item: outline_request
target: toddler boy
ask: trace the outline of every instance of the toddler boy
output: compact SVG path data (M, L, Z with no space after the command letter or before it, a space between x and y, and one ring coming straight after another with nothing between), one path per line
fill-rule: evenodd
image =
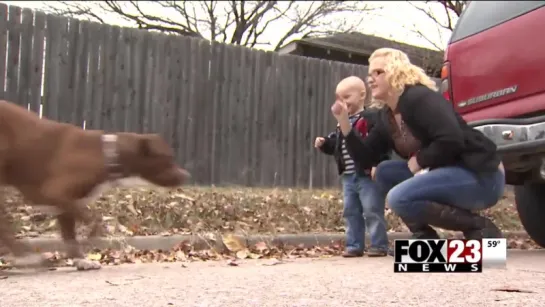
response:
M370 257L387 256L388 242L384 212L385 208L385 202L384 195L380 191L371 177L371 170L359 168L345 148L345 141L338 125L336 131L331 133L326 137L317 137L314 146L327 155L333 155L337 164L338 171L342 180L344 204L343 215L346 225L346 247L342 257L362 257L365 249L365 228L369 231L371 242L366 254ZM344 101L347 105L352 125L364 138L372 127L372 111L364 110L364 103L366 95L365 83L358 77L352 76L342 80L336 87L336 99Z

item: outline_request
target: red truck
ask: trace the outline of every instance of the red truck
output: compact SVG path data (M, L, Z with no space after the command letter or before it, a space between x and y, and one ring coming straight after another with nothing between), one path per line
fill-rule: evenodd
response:
M480 130L496 143L506 169L506 183L514 186L514 190L517 209L522 224L529 235L540 246L545 247L545 1L473 1L468 3L457 23L445 52L441 76L440 90L470 125Z

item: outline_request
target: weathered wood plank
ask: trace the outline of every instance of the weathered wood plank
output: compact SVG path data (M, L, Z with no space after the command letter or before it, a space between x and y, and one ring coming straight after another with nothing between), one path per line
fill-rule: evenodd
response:
M320 60L319 63L317 77L316 75L317 84L322 85L317 87L317 96L316 107L317 111L316 122L317 132L315 137L319 136L326 137L332 128L327 126L326 118L328 117L329 111L328 104L332 99L327 96L327 84L328 80L325 75L328 70L328 62L324 60ZM330 162L330 157L318 151L316 154L317 160L317 169L314 171L318 174L320 186L326 186L326 177L328 165Z
M297 86L301 73L298 64L298 57L294 56L288 56L286 64L287 64L286 69L284 72L287 83L285 89L288 95L285 106L287 122L283 130L284 148L286 148L286 152L284 166L284 176L283 186L296 186L296 180L297 169L296 162L296 145L297 135L301 133L301 131L297 129L297 113L298 101Z
M309 160L308 150L310 146L309 124L308 123L309 111L308 106L310 102L308 100L308 77L306 68L310 59L306 58L300 58L297 62L299 73L296 90L297 96L296 111L296 126L299 133L295 134L294 155L295 153L295 167L296 171L295 178L295 184L297 187L306 188L308 184Z
M148 59L146 71L146 78L148 79L146 83L146 100L145 104L143 122L144 126L143 131L144 133L148 133L153 131L153 108L155 96L156 87L156 65L155 65L157 54L156 46L157 42L157 36L152 33L146 32L146 39L148 42Z
M277 86L276 71L276 58L277 54L270 52L263 52L260 61L260 69L262 76L261 85L261 96L259 100L259 109L261 125L261 130L258 135L259 141L259 151L258 156L260 175L259 181L261 186L270 186L274 185L274 180L276 171L278 156L277 152L278 148L275 143L276 139L274 133L274 106L276 102L276 91Z
M44 90L44 101L42 107L42 113L44 117L53 120L59 120L59 103L61 95L61 79L63 54L63 37L67 27L66 23L67 19L59 16L51 15L47 15L46 48L46 52Z
M33 24L34 20L33 10L24 7L22 14L20 46L20 64L19 79L17 91L18 98L17 100L20 105L26 107L28 106L30 93L30 80L32 57Z
M21 25L21 18L22 8L14 6L9 6L8 27L7 67L6 76L6 85L7 99L20 105L22 105L17 94L20 63L19 49L20 45Z
M165 43L165 39L164 35L158 34L154 34L154 45L153 45L155 54L154 61L154 74L149 77L154 79L154 95L150 102L151 104L151 132L162 134L162 126L164 114L163 108L164 106L163 100L164 94L164 83L163 79L164 77L165 57L164 53Z
M8 7L5 3L0 3L0 99L6 99L5 87L6 77L6 64L7 48L8 26Z
M231 95L235 90L232 84L232 70L234 58L233 48L229 45L224 45L223 68L223 84L221 97L223 101L222 106L222 119L221 144L222 160L220 164L221 179L219 183L223 185L230 184L232 163L234 163L231 152L233 149L232 147L236 146L235 143L231 143L231 135L233 134L234 128L232 124L232 120L233 106L231 102Z
M80 21L77 33L77 37L75 49L75 57L74 62L77 66L74 78L74 84L71 101L71 104L73 104L71 122L76 125L83 127L84 123L84 118L85 102L87 91L88 79L91 78L89 71L89 51L90 27L91 23L87 21Z
M322 124L326 131L325 133L327 133L334 130L336 126L336 121L331 113L330 108L335 98L335 87L337 82L338 82L337 78L333 75L332 70L333 62L323 60L324 65L323 78L324 95L323 106L321 107L327 110L323 113ZM326 166L324 169L324 178L327 186L329 186L339 181L333 180L333 176L337 174L336 164L329 158L326 162Z
M225 184L229 182L230 178L230 170L232 161L231 156L232 147L237 145L230 143L231 139L230 137L233 130L231 116L231 107L230 95L234 90L231 84L231 69L233 65L234 56L232 47L228 45L225 45L223 55L223 73L222 77L223 83L221 94L222 104L221 111L222 121L220 135L221 135L220 142L220 151L222 152L220 166L218 170L220 179L219 184Z
M199 65L198 69L195 100L199 105L196 109L196 131L205 138L201 138L196 143L197 147L196 152L200 158L198 164L199 174L198 183L205 184L210 182L210 171L212 158L211 145L213 130L213 92L210 80L210 75L212 69L210 59L212 50L209 42L205 40L200 40L198 47L198 61Z
M80 21L76 19L66 19L67 29L63 38L63 52L61 76L61 85L59 107L59 119L63 122L75 124L76 112L78 102L74 100L74 92L78 80L79 71L77 47L82 38L80 35Z
M304 86L304 66L305 58L296 58L294 64L296 75L294 75L293 90L294 98L292 110L293 121L296 133L293 133L287 137L290 139L292 156L291 162L293 166L292 171L293 181L289 186L299 187L302 165L306 162L301 160L300 149L302 137L305 132L302 128L301 123L301 113L303 96Z
M155 82L156 89L155 94L155 98L153 102L153 132L158 133L164 136L165 109L166 85L165 81L166 73L166 58L165 54L167 39L166 35L162 34L158 34L157 42L155 47L156 47L157 56L155 60L156 61Z
M285 61L282 59L286 56L280 56L276 54L272 54L271 75L271 89L269 103L272 109L269 115L272 123L269 127L271 135L271 146L263 148L268 152L267 158L276 162L273 165L273 170L269 175L269 179L272 186L278 186L282 185L283 171L285 157L285 152L286 148L282 142L282 130L287 123L285 121L286 117L283 111L285 108L281 107L285 104L287 97L283 87L285 83L284 75L285 69Z
M181 63L178 72L179 76L179 80L177 84L179 87L179 98L177 108L177 112L178 116L176 121L177 125L177 140L180 145L177 150L177 156L180 162L184 162L184 166L189 167L193 162L194 157L187 156L187 130L189 122L188 117L189 104L191 103L190 89L191 67L191 53L190 38L186 37L183 37L178 39L178 46L180 55L179 59Z
M182 88L183 78L183 71L182 62L184 57L182 40L173 40L171 47L171 54L172 78L171 82L173 83L172 104L172 117L173 121L171 139L172 146L177 149L182 146L181 139L183 128L180 118L181 118L180 110L183 102L182 96L183 96ZM176 154L177 160L180 164L185 166L184 157L179 154L176 149Z
M147 75L148 51L149 41L146 35L147 32L143 30L138 30L134 29L132 32L134 39L134 45L131 44L131 54L132 84L133 86L131 94L129 97L133 111L130 117L130 131L141 133L143 132L142 118L145 116L145 107L147 99L146 92L146 88L148 80Z
M251 144L249 147L249 154L250 158L249 165L251 172L250 185L255 186L260 185L261 171L261 161L259 145L262 141L261 135L263 126L262 121L261 107L263 103L263 98L262 91L265 72L263 69L263 65L264 51L250 51L251 67L251 77L252 83L251 87L246 90L251 90L249 102L249 120L252 124L249 129L249 143Z
M237 184L242 184L247 186L251 185L252 170L251 167L251 154L250 149L252 145L251 142L251 131L253 127L253 123L250 118L251 110L250 99L249 95L254 85L250 60L250 48L237 48L240 60L239 71L239 75L237 91L239 93L237 117L237 121L239 121L239 126L240 132L236 137L242 141L244 146L240 148L239 157L240 164L239 164Z
M308 184L309 188L321 188L322 184L320 176L320 170L323 166L320 162L319 155L325 155L317 149L314 149L314 141L316 137L322 136L319 126L322 122L320 121L323 111L321 100L325 100L321 95L320 88L322 87L319 82L320 74L320 60L312 60L307 67L307 73L309 81L309 128L310 140L309 145L312 149L309 155L309 180Z
M116 77L118 42L121 30L119 26L108 26L105 35L106 40L104 45L105 53L105 64L103 78L104 76L103 91L103 107L101 129L110 132L115 132L114 120L115 122L114 115L117 101L113 98L117 98Z
M174 121L175 118L174 113L174 103L175 87L177 86L174 82L174 75L175 67L173 64L175 61L175 54L174 56L175 44L173 39L173 35L166 38L165 51L164 53L165 57L165 74L164 78L165 86L165 97L162 102L164 105L164 109L163 107L165 117L164 122L163 134L168 143L171 144L173 143L173 134L175 122Z
M197 76L198 70L198 40L196 39L190 38L188 43L189 45L189 53L187 58L188 62L187 64L188 70L186 70L187 76L187 83L186 81L188 95L188 99L186 100L187 106L185 113L185 118L184 118L186 126L185 135L185 156L188 162L187 165L188 169L193 173L198 171L200 158L196 154L196 142L197 136L201 136L202 132L196 130L197 123L196 122L196 108L201 107L198 101L195 101L195 97L197 89L198 80ZM195 183L198 183L200 179L198 174L194 179Z
M136 50L135 46L136 42L135 29L124 28L124 39L123 43L124 53L124 65L125 71L123 80L125 85L125 89L122 96L121 102L124 106L123 111L122 122L123 131L130 132L135 132L132 128L132 119L138 111L138 105L135 101L135 90L136 92L135 78L137 69L137 65L133 65L133 59L132 55Z
M129 67L126 63L126 49L125 45L128 43L127 30L129 29L120 28L116 38L114 33L113 42L116 46L114 70L115 74L113 77L113 90L111 110L110 121L111 119L111 129L114 131L126 131L125 122L125 117L126 101L125 99L126 93L129 89L127 79L128 71Z
M45 44L46 20L46 14L37 10L34 14L34 23L32 47L31 58L31 63L29 67L29 86L30 88L28 102L30 110L39 114L41 106L43 91L42 85L43 85L44 62Z
M222 158L223 155L222 150L222 130L226 128L222 125L224 116L223 107L225 102L222 95L225 79L225 67L224 63L225 55L225 44L213 43L212 47L213 53L211 60L211 70L210 83L213 89L213 95L212 99L213 109L212 116L213 122L211 148L211 157L210 184L218 184L221 178Z
M180 112L183 102L183 91L182 87L183 81L183 68L182 64L184 55L183 52L183 40L177 39L172 41L171 49L172 53L171 57L172 75L173 90L172 111L173 124L172 129L171 142L173 147L177 151L175 152L177 160L180 165L185 166L185 158L178 151L179 148L183 146L181 138L183 135L183 124L181 120L181 112Z
M187 103L186 116L184 120L186 121L186 130L185 145L186 147L185 156L188 160L187 168L193 173L198 170L200 157L196 156L196 143L197 137L201 135L202 132L196 130L197 125L196 120L196 108L201 107L198 101L195 101L195 95L196 95L198 80L197 75L198 71L198 40L190 37L189 42L190 46L188 58L189 62L188 91L189 96L186 103ZM199 181L199 175L196 175L196 178L193 178L197 184Z
M230 46L232 51L233 59L230 70L230 78L232 89L229 96L230 114L230 124L232 128L231 133L229 136L231 146L230 147L230 165L229 180L231 184L235 184L240 183L245 174L244 147L244 104L242 100L243 94L239 91L242 85L243 63L243 49L236 46Z
M299 176L299 185L304 188L310 188L312 185L312 177L311 172L314 153L312 145L313 137L314 133L312 125L312 118L315 113L315 109L313 96L312 79L312 69L319 61L310 58L306 58L303 64L302 69L304 72L302 91L302 105L299 111L299 120L301 123L301 129L305 132L301 134L302 139L298 145L299 149L301 162L299 164L302 166L300 170L301 174Z
M102 118L103 84L104 54L104 31L106 30L105 26L98 23L90 23L89 44L89 76L86 94L85 105L84 109L85 127L87 129L100 129L101 122Z

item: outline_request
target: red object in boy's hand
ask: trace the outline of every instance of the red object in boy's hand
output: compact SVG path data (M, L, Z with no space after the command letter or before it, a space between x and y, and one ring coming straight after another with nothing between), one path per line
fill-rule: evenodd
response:
M362 136L367 136L368 131L367 128L367 122L364 118L361 119L357 121L355 126L356 130L360 132Z

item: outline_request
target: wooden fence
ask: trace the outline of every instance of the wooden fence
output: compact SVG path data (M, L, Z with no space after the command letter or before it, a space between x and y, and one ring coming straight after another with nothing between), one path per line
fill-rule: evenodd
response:
M179 162L190 170L197 184L232 184L252 186L320 187L337 185L338 180L334 160L318 152L312 146L314 138L333 129L336 125L329 111L334 95L334 85L348 75L366 76L367 67L278 54L190 38L154 33L56 16L0 3L0 98L12 101L53 120L72 123L88 129L161 133L175 149Z

